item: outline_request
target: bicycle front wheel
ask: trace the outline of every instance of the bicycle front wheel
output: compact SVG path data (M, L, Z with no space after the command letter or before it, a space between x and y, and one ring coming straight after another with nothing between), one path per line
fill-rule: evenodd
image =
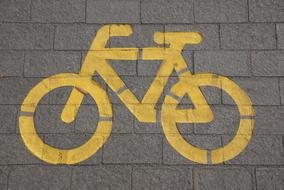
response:
M77 74L68 73L64 73L49 77L43 80L34 87L33 87L24 100L21 107L21 113L19 119L19 123L20 133L25 145L35 156L44 161L53 164L74 164L85 160L97 152L103 145L105 143L111 132L112 126L112 110L110 102L106 92L99 84L89 78L84 78ZM38 104L42 98L44 96L54 89L65 86L76 87L91 95L91 96L95 101L98 107L100 118L96 131L86 143L78 147L71 149L59 149L51 146L43 142L36 131L34 120L34 113Z
M197 86L211 86L219 88L227 92L235 102L238 108L240 116L240 121L238 130L235 136L229 143L222 147L211 150L208 150L197 147L189 143L183 138L176 125L181 117L186 117L186 115L180 117L177 106L182 96L175 99L171 96L167 95L162 106L161 115L161 121L163 130L168 141L172 147L184 157L192 161L203 164L218 164L229 160L235 157L245 149L251 139L254 123L254 112L251 101L247 94L235 83L231 80L225 77L209 73L205 73L201 74L197 74L190 76L189 81L180 81L171 88L171 94L181 94L190 93L190 89L180 89L186 85L180 83L188 82ZM184 121L192 119L189 118L185 118Z

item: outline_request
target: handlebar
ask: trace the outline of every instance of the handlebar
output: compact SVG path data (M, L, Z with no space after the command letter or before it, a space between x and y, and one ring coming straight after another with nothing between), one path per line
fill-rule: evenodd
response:
M182 50L184 45L189 44L197 44L201 43L203 39L201 34L197 32L164 32L166 33L160 32L155 32L154 37L154 41L159 44L170 44L170 48ZM129 25L122 25L112 24L110 25L106 25L99 29L94 40L93 41L91 45L90 50L100 50L105 49L105 47L110 37L121 36L129 36L133 33L131 26Z

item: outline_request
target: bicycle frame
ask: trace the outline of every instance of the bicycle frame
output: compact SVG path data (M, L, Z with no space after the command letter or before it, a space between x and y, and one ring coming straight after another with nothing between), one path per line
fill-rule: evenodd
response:
M105 48L108 41L111 36L129 36L132 32L130 25L108 25L101 28L97 33L86 56L79 75L83 77L89 77L92 81L92 75L96 72L102 77L110 88L115 92L130 111L140 122L155 122L157 121L156 117L157 113L155 106L162 93L170 75L175 70L179 76L179 80L187 79L193 74L187 69L187 65L181 53L183 48L186 43L197 44L201 42L202 38L199 33L194 32L180 33L166 33L156 32L154 36L154 41L160 44L168 43L169 47L167 48L149 47L141 49L128 47L126 48ZM155 78L143 98L140 102L134 94L128 89L123 81L108 62L107 60L139 60L137 59L148 60L163 60ZM85 95L83 89L74 88L71 93L66 105L80 105ZM197 86L193 85L191 87L196 97L197 102L192 102L194 103L203 105L203 111L207 109L207 113L210 108L200 90ZM61 116L62 120L66 122L72 122L76 115L78 110L71 110L70 106L65 106ZM207 115L198 122L209 122L212 118Z

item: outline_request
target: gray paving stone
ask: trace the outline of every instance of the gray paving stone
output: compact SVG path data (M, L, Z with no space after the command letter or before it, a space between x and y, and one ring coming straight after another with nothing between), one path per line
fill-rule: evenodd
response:
M189 44L185 46L185 50L189 50L212 49L219 49L219 30L218 25L214 24L206 24L186 25L181 25L169 24L171 25L166 25L165 30L167 32L199 32L203 37L203 41L198 45L191 45Z
M134 120L134 115L124 106L126 105L114 105L112 106L113 110L113 128L112 133L131 133L133 132Z
M231 160L226 162L226 164L242 165L246 164L247 165L283 165L284 161L284 149L283 145L282 138L281 136L273 135L254 135L245 150L238 155L238 156ZM224 136L223 139L223 144L225 145L234 137L232 136Z
M96 105L81 105L78 114L76 118L75 131L77 133L94 133L97 127L97 123L99 118L99 113ZM133 127L134 117L128 110L124 105L114 105L112 106L113 112L113 116L112 133L132 133L133 131Z
M80 146L84 144L90 139L93 134L61 134L58 133L54 134L45 134L44 137L44 142L50 145L59 149L72 149ZM96 152L96 153L86 160L85 160L81 162L77 164L79 165L97 165L101 163L102 161L102 149L101 149Z
M196 1L194 5L196 7L194 8L195 14L195 21L199 23L217 23L236 22L244 22L248 21L248 15L247 0L228 0L230 1L222 0L202 0L200 1Z
M192 188L192 173L190 168L182 167L144 167L140 166L142 167L133 167L132 182L133 183L132 188L134 190L157 190L155 189L168 190L176 189L185 190L191 190Z
M142 23L192 23L194 19L193 12L193 1L191 0L183 0L171 1L165 0L167 1L161 0L156 1L152 0L142 0L141 9L141 17Z
M0 51L0 77L14 77L19 76L20 78L23 74L24 55L24 53L23 52L15 51Z
M50 25L38 24L15 24L12 23L8 24L0 24L0 49L51 49L53 45L53 39L54 27Z
M225 49L275 49L276 47L276 36L275 25L273 24L223 24L225 25L221 25L221 47Z
M55 134L61 133L65 134L70 133L74 133L74 126L75 128L74 122L70 124L67 124L62 121L60 116L63 109L63 105L39 105L36 110L34 119L37 132L42 133L57 133Z
M159 69L163 62L160 60L146 61L148 60L139 60L137 66L137 71L139 76L156 76ZM182 54L183 58L187 65L189 70L192 72L193 72L193 60L192 62L193 57L193 53L189 51L183 51ZM177 76L176 72L174 71L172 74L172 76Z
M284 5L283 1L279 0L261 1L263 0L249 0L249 9L250 21L255 22L279 22L284 21L284 13L283 8L284 10Z
M136 118L134 121L134 132L140 134L138 133L146 134L144 133L149 134L163 134L163 132L160 121L158 121L155 123L149 123L139 122Z
M17 106L9 105L0 105L0 133L15 133L15 129L17 121L17 111L18 107Z
M112 66L116 73L120 76L135 76L137 73L136 69L137 65L137 61L131 61L125 60L127 61L122 60L124 61L114 60L110 60L108 61L111 66Z
M280 78L280 89L281 103L282 105L284 102L284 78Z
M164 134L161 123L161 116L160 114L162 105L161 104L157 104L157 106L155 107L157 111L157 117L156 115L157 121L157 122L153 123L149 123L139 122L136 118L134 121L134 132L140 134ZM177 127L181 134L192 134L193 132L194 127L192 123L177 123ZM186 108L190 109L191 105L181 102L182 106L184 109Z
M284 24L278 24L276 25L277 33L277 47L280 49L284 49Z
M0 90L1 94L0 99L0 104L21 104L28 93L36 84L42 80L41 78L2 78L0 84ZM48 103L48 94L38 103L40 104L44 104Z
M124 0L120 1L112 0L87 0L87 11L86 16L88 24L89 23L139 23L140 19L140 1L138 0Z
M284 188L284 177L283 179L284 173L284 169L282 168L257 168L256 171L257 186L258 190L268 190L266 189L280 190Z
M255 113L255 121L254 134L266 134L270 135L274 134L275 135L280 134L284 134L283 121L284 108L281 106L256 106L254 107Z
M213 87L203 86L205 87L200 87L202 93L206 99L209 104L221 104L221 90ZM170 77L168 84L165 87L164 91L164 95L167 95L169 93L172 86L173 85L178 82L178 78L176 77ZM193 104L190 102L188 102L184 104Z
M0 21L12 22L16 21L17 22L29 21L30 19L30 10L31 0L19 0L15 1L7 0L2 0L0 4Z
M243 51L196 51L194 54L194 66L195 72L211 72L222 75L229 76L249 76L250 74L250 59L249 52Z
M88 50L90 46L92 41L96 35L97 30L102 26L98 25L77 24L61 24L63 25L58 25L55 30L55 41L54 48L57 50Z
M108 60L108 64L112 66L112 67L119 76L135 76L137 73L136 69L137 65L137 60ZM87 54L87 51L83 51L82 56L82 65L84 64L84 60ZM95 71L94 76L98 77L100 75L96 72ZM100 78L97 82L101 82L103 81L101 77ZM97 80L97 77L96 79L93 80Z
M34 156L25 146L23 141L20 135L10 134L1 134L0 137L0 163L1 165L14 164L34 164L41 163L41 161Z
M132 167L128 166L110 165L112 166L94 166L96 167L87 166L75 167L73 170L72 179L71 190L76 190L78 189L83 190L87 190L95 188L95 189L106 190L114 190L118 189L129 190L131 189L131 168Z
M75 1L77 0L66 1L68 0L63 0L57 1L58 0L47 1L49 2L42 0L36 0L32 2L32 8L31 6L32 12L31 17L33 22L42 22L55 23L59 23L64 22L62 23L75 22L85 22L85 1L83 0Z
M253 175L251 171L249 169L245 168L226 168L223 167L219 168L198 168L194 169L194 188L197 190L229 190L227 189L234 190L238 190L240 189L245 190L249 190L253 189Z
M211 135L183 135L186 141L193 145L203 149L208 149L206 150L214 149L218 147L221 147L221 136ZM164 137L163 142L163 164L175 165L184 164L195 164L195 162L193 162L185 158L181 155L174 149L172 147Z
M69 189L71 180L71 168L70 168L66 166L15 166L13 170L11 172L9 179L9 184L8 189L11 190L23 190L27 189L32 190L44 190L48 189L61 190L65 190Z
M156 24L152 25L147 25L143 24L141 25L133 24L135 25L131 25L133 32L130 36L124 37L114 37L110 38L110 47L135 47L142 48L150 46L156 46L158 45L154 42L153 37L155 32L162 32L164 31L164 27L165 26Z
M48 94L50 98L49 99L49 103L52 104L60 104L65 105L67 101L67 100L70 95L72 88L73 87L69 87L66 86L62 87L55 89ZM90 104L96 104L95 100L89 95L85 95L85 96L82 103L83 105L85 104L89 105ZM94 76L93 79L94 80L99 83L102 87L103 88L106 90L106 87L104 82L98 76Z
M52 51L34 51L30 52L26 52L25 58L24 73L25 77L47 77L54 74L63 73L61 72L69 73L73 72L78 73L80 68L81 62L81 57L80 53L76 52L72 52Z
M81 105L79 109L78 113L76 117L75 124L75 133L94 133L97 127L98 122L99 118L99 113L96 105Z
M256 51L258 52L253 52L251 53L252 67L252 71L255 76L284 76L284 51Z
M229 106L213 105L215 106L211 106L214 115L214 119L213 121L209 123L199 124L195 124L194 130L196 134L234 134L238 131L239 123L240 119L239 112L236 106Z
M1 189L6 190L8 186L8 179L10 171L8 167L9 166L1 166L0 169L0 187Z
M132 91L139 101L141 101L148 90L150 86L154 79L154 77L150 76L140 76L136 77L128 76L122 76L121 78L124 82L128 89L129 87L130 91ZM116 94L108 87L108 92L112 103L118 104L122 104L122 102ZM151 104L157 102L153 102L151 101L149 102L145 102ZM157 103L161 103L161 99L157 101L159 102Z
M233 81L237 84L247 93L251 100L253 105L279 105L280 103L280 96L278 80L277 78L264 78L254 77L252 78L233 78ZM223 93L223 103L226 104L235 105L230 96L227 95L227 93Z
M162 140L160 135L131 135L112 135L108 141L104 146L103 151L103 163L117 163L115 164L122 163L160 163L162 158Z

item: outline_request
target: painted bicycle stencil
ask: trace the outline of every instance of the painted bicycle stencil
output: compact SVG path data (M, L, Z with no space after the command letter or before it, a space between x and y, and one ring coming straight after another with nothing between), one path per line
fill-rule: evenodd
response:
M192 74L187 65L181 53L186 44L198 44L202 42L202 36L197 32L156 32L154 35L154 41L158 44L167 44L167 47L148 47L141 49L129 47L121 48L107 48L105 47L110 37L121 36L128 36L132 34L132 28L128 25L104 25L97 33L86 56L80 72L78 74L74 73L62 73L51 76L43 80L34 87L27 95L21 107L21 114L19 118L20 133L27 148L37 157L42 160L52 164L74 164L85 160L97 152L104 144L110 135L112 128L112 107L108 96L106 92L99 83L93 80L93 76L96 71L116 94L135 117L141 122L149 122L153 123L157 122L157 112L155 105L160 97L169 78L175 69L178 75L179 81L171 87L170 93L166 95L161 108L161 125L166 138L172 147L183 156L192 161L203 164L217 164L232 159L244 150L248 144L251 138L254 124L253 118L254 114L253 108L249 97L236 83L226 77L210 73L202 73ZM72 149L59 149L44 143L37 133L34 122L34 113L41 98L55 89L63 86L69 86L74 87L61 114L62 121L69 123L75 120L79 108L71 105L80 105L85 95L89 94L95 101L98 107L99 113L99 118L97 129L89 140L84 144ZM186 141L180 133L177 127L176 123L206 123L210 122L214 119L214 115L199 87L210 86L222 89L233 99L238 108L240 116L239 128L233 139L229 143L222 147L211 150L202 149L192 145ZM162 60L162 63L157 73L155 78L141 101L130 91L109 63L108 60ZM195 108L181 109L177 107L182 98L186 94L189 96Z

